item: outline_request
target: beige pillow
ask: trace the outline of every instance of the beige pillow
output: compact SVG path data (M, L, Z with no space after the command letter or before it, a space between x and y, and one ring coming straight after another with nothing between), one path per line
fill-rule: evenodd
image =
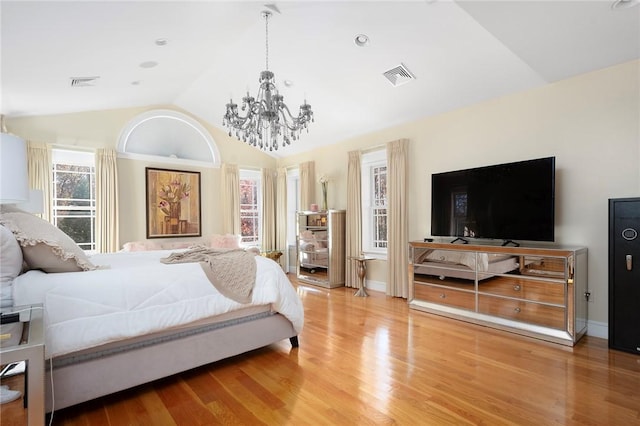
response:
M0 283L10 282L21 273L23 263L23 257L21 249L12 232L7 228L1 225L0 226Z
M22 270L23 262L23 257L21 249L12 232L8 229L0 225L0 308L11 306L13 305L12 288L13 280L19 275Z
M210 244L211 248L224 248L235 249L240 248L241 237L240 235L226 234L225 235L213 234L211 238L211 242Z
M0 223L12 231L16 239L22 248L23 257L29 269L40 269L46 272L72 272L96 269L96 266L91 263L83 251L72 239L59 229L41 218L25 212L3 212L0 216Z
M327 231L316 231L314 236L317 244L318 248L327 248Z

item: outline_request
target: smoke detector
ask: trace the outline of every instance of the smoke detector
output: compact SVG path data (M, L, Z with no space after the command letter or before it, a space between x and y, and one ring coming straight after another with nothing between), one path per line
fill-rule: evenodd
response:
M417 78L409 71L405 65L401 63L401 64L383 73L384 77L386 77L395 88L399 86L407 83Z
M638 0L617 0L612 4L611 8L614 10L628 9L636 6L640 5L640 1Z

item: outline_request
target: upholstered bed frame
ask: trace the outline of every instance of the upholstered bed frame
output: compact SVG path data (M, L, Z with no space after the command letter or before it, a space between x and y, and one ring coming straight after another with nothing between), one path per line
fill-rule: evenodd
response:
M47 412L60 409L113 393L269 345L289 338L293 348L298 346L298 339L291 323L282 315L271 312L266 307L256 312L255 308L232 316L203 321L191 326L118 342L93 349L71 354L45 361L49 367L45 378L46 396L45 406ZM53 393L51 386L51 374L53 374Z
M151 256L140 254L127 254L129 261L121 254L103 254L101 262L95 264L86 255L69 236L44 220L13 207L1 206L0 211L0 307L43 303L47 312L47 353L60 355L48 360L45 378L45 408L49 412L103 396L288 339L295 348L298 344L297 335L303 324L303 311L301 302L280 267L272 261L256 257L256 286L250 303L223 296L222 291L210 292L211 284L197 263L185 263L169 268L160 261L165 252L156 252ZM127 283L133 280L139 285L134 291ZM185 277L196 277L188 284ZM110 265L102 270L95 265ZM202 319L185 322L189 317ZM232 235L234 245L238 240ZM242 283L235 281L236 288Z

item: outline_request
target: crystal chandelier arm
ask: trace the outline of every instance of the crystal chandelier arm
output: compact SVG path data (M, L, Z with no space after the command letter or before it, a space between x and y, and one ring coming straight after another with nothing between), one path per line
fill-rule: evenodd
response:
M289 109L285 104L281 104L279 112L281 113L282 120L288 129L292 131L299 131L303 128L306 128L309 122L313 120L313 114L311 110L309 105L306 103L300 106L300 113L296 118L292 115Z

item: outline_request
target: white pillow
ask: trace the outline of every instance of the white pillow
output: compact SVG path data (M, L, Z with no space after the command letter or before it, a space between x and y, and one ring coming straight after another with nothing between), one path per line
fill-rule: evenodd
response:
M23 262L23 258L22 251L12 232L4 226L0 225L0 307L7 307L13 305L12 290L12 284L14 279L19 275L22 270Z
M304 242L310 242L314 243L316 240L315 236L313 232L309 230L305 230L300 233L300 240Z
M7 212L0 215L0 223L12 231L16 239L22 248L22 253L28 269L39 269L45 272L75 272L96 269L96 266L91 263L81 248L77 246L71 238L59 229L41 218L25 212Z

